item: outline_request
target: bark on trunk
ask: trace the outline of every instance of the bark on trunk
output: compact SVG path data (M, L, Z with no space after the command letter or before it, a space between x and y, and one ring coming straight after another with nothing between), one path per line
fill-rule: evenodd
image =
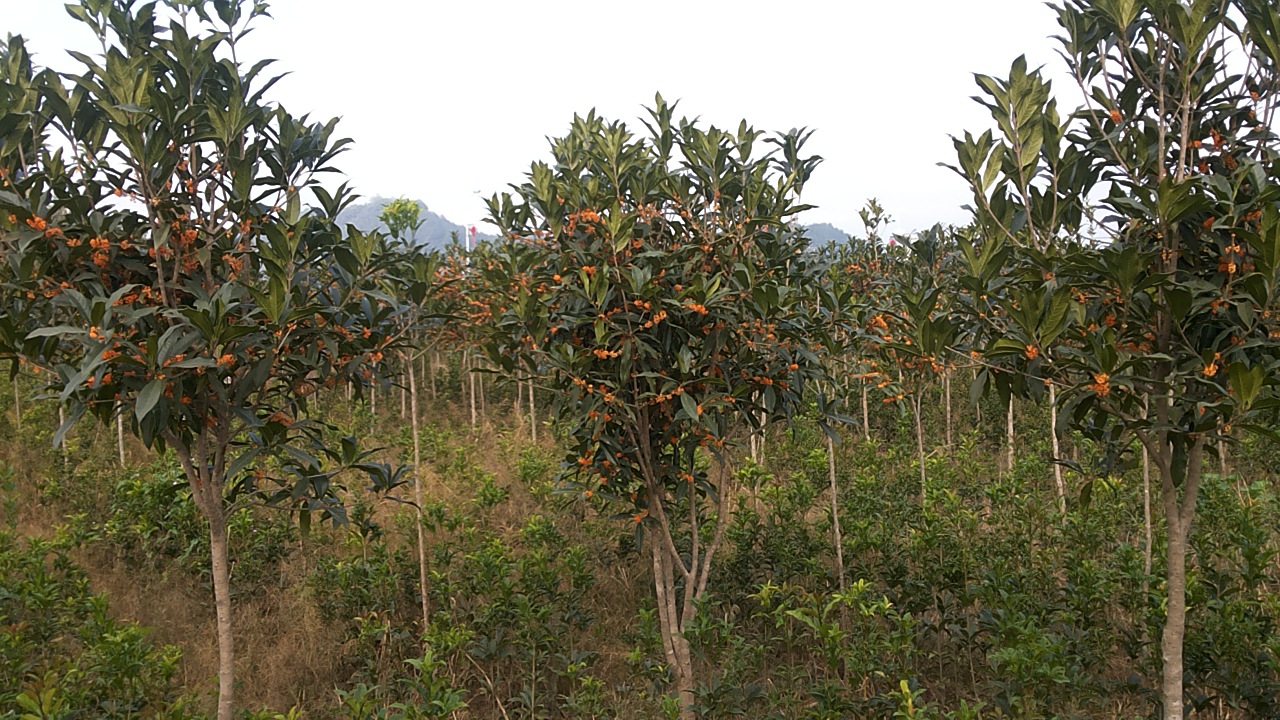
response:
M951 382L951 373L948 371L943 378L944 409L945 427L945 443L948 447L952 447L953 441L952 414Z
M1065 518L1067 511L1065 486L1062 474L1062 468L1060 463L1061 451L1058 433L1056 391L1056 387L1052 382L1049 386L1051 444L1053 456L1053 469L1055 485L1060 513Z
M59 453L62 459L64 466L69 464L69 458L66 452L66 440L64 435L63 438L58 445ZM60 429L65 423L65 410L64 406L60 404L58 408L58 428Z
M423 359L424 372L429 376L431 399L434 403L437 399L436 376L436 354L433 349L428 360L428 358Z
M478 420L477 411L476 377L473 371L473 360L468 353L464 358L466 365L467 376L469 381L470 401L470 423L473 430L476 428Z
M535 388L533 380L531 378L528 383L528 396L529 416L531 431L531 442L536 445L538 442L538 436L537 427L538 423L536 411L535 396Z
M117 444L118 459L121 467L124 468L126 464L124 440L124 431L123 414L124 410L122 407L117 414L116 418Z
M1186 618L1186 579L1185 568L1189 536L1197 502L1206 438L1201 434L1193 439L1187 453L1185 476L1182 482L1182 497L1178 498L1178 489L1173 473L1172 453L1167 443L1162 443L1165 454L1164 461L1160 463L1162 486L1162 499L1166 515L1168 539L1166 557L1167 612L1161 639L1162 668L1161 687L1164 720L1184 720L1183 655Z
M1141 587L1142 600L1145 606L1149 589L1149 580L1152 570L1152 538L1151 487L1151 468L1149 452L1145 444L1141 444L1141 451L1143 486L1144 542L1144 572ZM1144 396L1144 404L1143 408L1144 416L1149 410L1149 396ZM1144 638L1148 637L1144 629Z
M1006 472L1013 472L1015 454L1014 411L1013 398L1011 394L1008 402L1007 415L1006 440L1007 447L1006 462Z
M421 604L423 633L429 628L430 616L427 582L427 570L423 521L422 466L418 398L415 373L412 361L407 362L409 373L409 400L411 416L411 428L414 456L414 491L417 508L417 535L416 539L418 559L420 600Z
M226 478L226 450L232 440L222 428L212 434L196 435L194 448L185 444L171 433L166 433L165 439L174 450L183 468L197 508L209 524L211 570L213 580L219 660L218 666L219 688L216 720L232 720L234 703L234 649L232 629L230 570L227 536L226 508L223 503Z
M17 376L13 380L13 391L15 414L15 421L16 429L20 432L22 429L22 419L19 382Z
M871 439L869 430L868 391L865 379L861 384L861 400L862 420L864 439L865 443L870 443Z
M927 483L921 412L921 392L917 392L912 399L912 404L915 423L915 430L918 454L920 485L920 499L922 506L927 501Z
M215 603L219 660L218 664L219 688L217 707L217 720L232 720L234 703L234 648L233 644L230 590L230 569L224 509L220 501L211 503L207 510L210 529L210 543Z
M687 564L678 551L672 535L672 520L665 509L666 489L643 454L641 464L645 469L647 489L651 503L649 511L658 522L647 535L653 561L655 596L666 657L673 673L680 699L682 720L692 720L697 716L693 711L695 679L691 650L684 633L696 614L696 603L704 595L710 575L712 560L728 526L730 498L737 496L732 485L732 473L721 467L721 480L715 513L715 523L711 541L704 544L698 529L699 520L698 497L693 491L689 495L689 524L690 550ZM683 580L683 587L677 598L677 579Z
M831 508L838 581L838 588L842 593L845 589L846 583L842 544L842 536L839 515L838 492L834 451L834 442L829 435L827 438L828 468L831 496Z
M695 720L696 716L693 710L694 696L694 681L690 653L687 640L682 633L676 598L677 592L672 561L668 551L656 540L650 543L654 570L655 593L665 657L672 671L681 706L680 716L682 720ZM681 561L676 557L675 562Z

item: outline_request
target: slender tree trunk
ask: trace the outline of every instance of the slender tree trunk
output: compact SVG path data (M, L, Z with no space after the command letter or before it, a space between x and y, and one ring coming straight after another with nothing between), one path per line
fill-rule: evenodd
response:
M22 419L20 393L20 386L18 378L15 376L13 380L13 392L15 415L15 421L16 429L20 432L22 429Z
M1014 411L1014 403L1012 393L1008 401L1007 416L1006 439L1007 452L1005 465L1007 472L1012 472L1014 466L1015 450Z
M485 384L486 374L481 373L477 375L476 382L478 383L479 403L479 416L482 418L487 417L485 395ZM481 361L477 361L477 369L481 366Z
M535 387L534 382L531 378L528 382L528 397L529 415L531 431L531 442L536 445L538 442L538 422L535 401Z
M1143 575L1140 588L1142 607L1142 637L1144 641L1149 640L1146 619L1146 609L1149 601L1150 577L1152 572L1153 556L1152 541L1153 537L1151 499L1151 473L1150 456L1145 444L1141 449L1143 488L1143 516L1144 522Z
M64 435L58 446L59 450L64 466L69 465L69 458L66 452L66 436ZM59 403L58 412L58 424L59 430L65 423L65 409L63 405Z
M696 716L693 710L694 698L694 682L688 642L681 632L676 599L677 589L669 551L654 537L650 543L654 573L656 598L661 636L668 665L672 671L680 700L682 720L695 720Z
M759 438L759 430L751 426L748 441L749 456L753 464L758 464L761 462L760 455L760 450L758 442ZM752 403L756 402L754 393L752 397Z
M827 442L829 479L831 494L831 505L833 532L838 580L838 587L841 592L845 591L846 583L842 544L842 536L839 515L838 493L834 445L832 438L828 435Z
M197 434L194 450L170 433L165 436L166 441L174 450L183 468L196 507L209 524L210 556L214 595L219 659L218 664L219 690L217 705L217 720L232 720L234 703L234 653L230 578L231 570L229 556L226 509L224 505L225 475L225 449L231 439L224 434L215 435Z
M406 418L407 412L407 393L405 387L400 387L400 419L402 420ZM412 367L408 368L408 372L412 375Z
M1058 432L1057 415L1056 386L1050 382L1049 390L1051 445L1053 456L1053 469L1055 485L1060 513L1065 517L1067 513L1066 492L1062 474L1061 459L1061 451Z
M952 447L953 441L952 410L951 381L951 374L949 370L943 377L943 383L945 430L945 442L948 447Z
M217 707L217 720L232 720L234 701L234 647L233 643L230 574L226 520L220 497L207 504L206 512L210 528L210 545L215 604L219 660L218 664L219 688Z
M916 392L912 398L912 404L914 417L919 466L920 486L920 495L921 505L925 504L927 497L926 461L924 449L921 413L921 397L923 390Z
M473 360L469 352L464 354L464 361L466 364L467 377L469 381L470 417L470 423L473 430L476 428L478 420L477 413L477 404L476 379L473 366L474 366Z
M1184 720L1183 651L1186 617L1186 581L1185 568L1189 537L1198 497L1198 487L1202 471L1205 436L1198 435L1187 452L1185 476L1182 483L1183 495L1180 500L1172 470L1172 453L1169 449L1161 465L1162 487L1162 499L1166 515L1168 540L1166 559L1167 612L1161 640L1162 666L1161 691L1165 720Z
M415 373L412 361L408 360L410 405L414 460L414 491L417 508L417 546L419 577L419 586L422 615L422 627L424 634L430 625L430 613L427 582L427 569L423 521L422 466L418 398Z
M1151 504L1151 468L1149 451L1145 444L1141 444L1141 454L1143 486L1144 542L1144 572L1141 587L1144 608L1149 590L1149 580L1152 570L1152 540L1153 536ZM1144 396L1143 409L1144 417L1149 411L1149 396Z
M121 467L124 468L126 464L124 438L124 429L123 414L124 410L122 407L117 414L116 418L117 444L118 459Z
M765 412L762 408L757 415L760 426L757 441L757 447L761 463L765 462L767 430L765 426L766 417Z
M868 390L865 378L861 384L861 399L862 421L864 440L867 444L871 442L871 438L869 430Z
M428 357L422 359L425 374L429 377L430 387L430 397L434 403L437 399L436 376L436 368L437 364L435 351L433 349Z

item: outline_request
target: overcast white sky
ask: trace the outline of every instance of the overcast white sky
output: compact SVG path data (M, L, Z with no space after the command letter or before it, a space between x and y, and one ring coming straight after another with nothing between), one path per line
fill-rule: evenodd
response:
M989 116L974 101L973 71L1002 76L1019 53L1057 78L1063 67L1050 36L1058 32L1053 12L1038 0L851 0L765 2L753 0L538 0L438 1L382 0L271 0L272 20L261 21L242 51L242 60L274 57L290 74L271 94L294 114L344 118L338 129L356 144L339 162L361 194L417 197L455 222L478 223L486 215L481 198L521 180L531 161L549 156L545 137L563 134L573 115L595 108L607 118L635 121L658 90L685 114L727 127L743 118L764 131L803 126L817 129L808 148L826 158L805 190L805 200L819 207L805 215L805 222L831 222L851 233L861 230L857 212L869 196L880 198L901 233L943 222L964 222L968 192L960 179L935 163L954 157L949 135L989 127ZM24 34L39 63L67 71L75 68L65 49L95 50L90 34L65 13L63 0L0 0L0 33Z

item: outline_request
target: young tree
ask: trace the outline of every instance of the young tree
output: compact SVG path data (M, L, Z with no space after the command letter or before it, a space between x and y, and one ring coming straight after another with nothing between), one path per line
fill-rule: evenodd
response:
M197 507L209 526L219 654L218 719L233 717L234 663L227 517L246 504L265 503L297 510L304 528L313 515L342 522L340 471L357 468L384 490L398 483L398 474L368 458L350 437L334 448L323 443L324 426L303 416L317 388L362 375L389 347L394 306L376 291L374 277L383 266L378 238L353 231L345 238L331 220L349 199L344 187L332 195L315 182L348 141L333 139L334 122L310 123L264 101L266 61L245 69L236 61L235 46L266 6L236 2L147 4L98 0L68 6L68 11L94 31L104 48L101 56L75 54L85 70L69 78L34 70L19 39L11 41L3 62L3 92L22 101L0 108L0 257L0 356L42 369L49 393L69 410L57 439L86 412L107 423L122 411L129 430L156 452L175 452ZM303 209L304 192L313 196L319 207Z
M1052 265L1021 274L1020 287L1051 311L1038 326L1055 331L1058 307L1075 320L1052 351L1055 374L1063 384L1061 416L1099 440L1134 435L1146 450L1159 481L1168 538L1165 561L1167 608L1161 640L1162 671L1160 693L1165 720L1184 718L1182 649L1186 618L1186 563L1205 456L1236 427L1276 435L1259 421L1275 405L1280 369L1280 182L1275 114L1280 95L1280 14L1268 0L1158 0L1068 0L1058 6L1063 55L1087 102L1064 122L1056 116L1046 84L1017 63L1007 83L978 77L1005 139L985 135L958 140L959 170L974 186L978 220L994 243L1013 241L1022 257L1012 264L1032 269L1047 258ZM1086 210L1094 214L1105 243L1053 258L1042 255L1052 241L1075 230ZM994 339L987 351L1005 352Z
M823 377L822 364L813 349L812 295L823 290L824 268L788 219L803 208L796 197L819 158L800 155L807 133L795 132L764 140L778 146L777 155L759 155L761 134L743 123L735 133L672 120L673 108L658 97L644 136L637 139L622 123L606 123L594 114L576 118L569 134L551 144L556 166L534 163L528 182L489 202L493 219L509 240L502 250L510 259L485 270L495 291L490 356L505 371L540 368L568 432L567 476L582 496L624 506L651 555L656 600L665 654L678 688L684 718L693 718L695 662L684 633L693 619L731 513L732 477L723 450L732 432L761 423L756 411L764 404L766 421L788 417L798 408L805 385Z

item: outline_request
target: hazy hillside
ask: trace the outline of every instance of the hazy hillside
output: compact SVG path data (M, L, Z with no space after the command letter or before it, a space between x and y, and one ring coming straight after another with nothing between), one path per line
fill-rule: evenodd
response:
M450 242L451 233L456 233L462 238L465 227L429 210L425 203L418 199L418 204L421 209L421 218L423 222L415 237L419 244L442 249ZM386 226L378 219L383 207L394 199L374 196L363 202L353 204L338 215L339 224L351 224L362 230L367 231L377 228L385 230ZM481 239L494 239L493 235L478 229L477 237Z
M465 227L429 210L426 204L418 200L423 224L416 236L419 243L431 247L442 248L449 243L451 234L457 232L461 238ZM365 201L350 206L338 215L339 224L352 224L365 231L377 228L385 230L386 226L378 220L382 208L394 199L374 196ZM849 233L829 223L817 223L806 226L807 235L814 244L819 246L832 242L846 242ZM478 228L477 238L492 240L495 236Z
M849 234L837 227L829 223L817 223L806 226L806 235L814 245L823 245L832 242L844 243L848 240Z

